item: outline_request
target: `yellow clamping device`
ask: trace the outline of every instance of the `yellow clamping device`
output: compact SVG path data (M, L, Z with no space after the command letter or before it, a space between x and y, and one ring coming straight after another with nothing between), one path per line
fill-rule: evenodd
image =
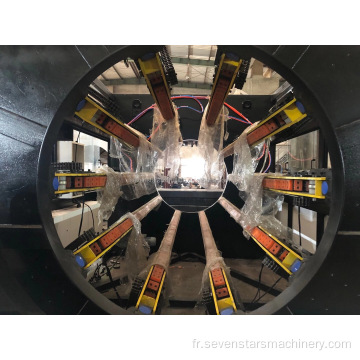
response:
M127 218L128 219L121 219L114 223L110 228L99 235L74 252L74 256L78 254L84 259L86 263L84 266L85 270L87 268L112 248L126 235L133 229L133 224L131 219Z
M273 113L268 117L262 121L248 133L247 138L248 143L250 146L254 146L268 138L282 131L307 117L303 105L294 98L289 102L285 105Z
M90 98L86 96L85 103L82 108L75 113L79 118L106 133L117 138L129 146L135 147L139 147L139 136L136 130L125 124L104 109Z
M55 176L53 180L54 194L61 194L75 192L80 192L100 189L105 187L107 179L106 174L98 173L55 173Z
M158 265L153 265L151 267L146 280L139 297L137 302L136 307L142 313L147 315L150 314L155 314L159 300L165 278L166 274L165 270L162 266Z
M217 315L230 315L234 313L237 309L235 303L226 275L224 270L220 267L214 269L209 272L209 276L213 298Z
M280 266L284 271L290 275L299 270L300 267L304 259L293 250L263 228L259 226L254 228L251 232L251 236L254 241L262 248L264 252Z
M206 121L209 126L213 125L216 121L223 105L233 85L239 70L242 60L238 57L225 54L222 54L216 75L214 81L208 108L206 116Z
M171 98L170 92L165 75L161 61L159 56L156 52L156 54L148 54L142 58L138 59L139 63L142 73L145 78L148 87L150 92L154 99L161 113L165 120L170 120L174 118L175 114Z
M325 199L326 195L328 192L328 185L326 177L299 177L285 176L269 175L264 179L262 184L264 189L265 188L275 192L288 195L309 197L314 198L321 199Z

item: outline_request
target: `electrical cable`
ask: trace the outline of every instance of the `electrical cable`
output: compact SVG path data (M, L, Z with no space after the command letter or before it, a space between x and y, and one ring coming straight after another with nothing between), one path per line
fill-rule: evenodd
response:
M80 314L88 303L89 301L88 299L81 308L76 315L80 315Z
M264 143L262 152L261 156L260 156L255 160L258 161L259 160L264 156L266 147L265 143Z
M303 162L305 161L309 161L313 159L313 157L305 159L300 159L293 156L290 152L289 150L288 153L292 159Z
M172 96L171 98L172 100L177 99L182 99L186 98L187 99L192 99L196 101L199 105L201 109L202 114L204 111L203 105L202 104L199 100L198 97L189 95L181 95L179 96Z
M300 206L298 206L298 220L299 236L299 244L301 248L302 245L301 230L300 212Z
M118 299L121 300L112 277L111 272L106 262L103 257L103 265L105 266L107 273L108 276L110 280L110 282L113 287L113 289L114 289Z
M80 223L79 227L78 236L79 237L80 237L81 231L83 220L84 209L85 199L85 193L83 193L83 202L82 211Z
M92 216L93 228L95 232L95 225L93 212L91 208L88 204L84 203L90 210Z
M186 105L178 107L177 108L177 109L186 108L188 108L192 110L201 114L204 112L202 111L201 111L189 106L184 106Z
M269 287L267 291L259 297L256 301L256 303L272 290L276 285L282 278L283 277L279 277L271 287Z
M182 106L178 107L178 109L183 108L189 108L199 113L203 113L204 112L204 108L202 104L199 100L200 99L210 99L206 96L196 96L186 95L182 95L180 96L172 96L171 98L172 100L181 99L192 99L196 101L199 105L201 109L201 111L197 110L196 109L189 106ZM239 121L246 124L250 125L253 123L249 120L241 113L233 107L227 103L224 103L225 107L226 106L242 118L243 120L240 119L235 117L229 116L229 118ZM127 123L127 125L131 125L132 123L136 121L140 118L147 112L155 107L155 104L151 105L151 106L144 110Z
M136 121L148 111L154 108L154 104L152 105L146 109L141 112L130 121L126 124L129 125Z
M260 286L261 282L262 272L264 268L264 265L263 262L260 270L258 282L258 286L257 291L253 299L250 303L254 303L255 300L258 295L260 295Z
M229 119L232 119L248 125L250 125L250 123L238 118L232 116L228 116Z
M268 171L271 165L272 159L271 161L271 156L270 151L268 152L269 158L269 162L268 166L264 172L265 173Z
M100 269L103 265L103 263L99 263L96 268L92 276L89 280L89 283L92 283L95 279L97 280L101 279L101 277L105 275L104 271L101 275L99 271Z
M76 165L77 151L79 141L80 133L80 132L79 130L78 135L75 146L74 162Z
M261 174L262 172L263 174L264 170L267 160L269 152L269 149L267 145L266 144L265 142L266 149L265 154L265 158L264 158L262 167L260 171Z
M195 109L188 106L181 106L177 109L184 107L187 107L199 113L203 113L204 111L203 105L201 103L196 97L189 95L183 95L179 96L174 96L170 98L173 99L192 99L196 101L199 105L201 109L201 112ZM154 104L149 107L141 112L130 121L126 124L129 125L133 124L132 123L136 121L141 117L147 112L155 107L155 104Z
M78 145L81 132L80 131L79 129L78 134L78 136L76 141L75 148L74 162L76 165L77 151ZM80 130L83 126L85 122L86 121L82 121L82 123L80 128Z
M230 109L242 118L248 123L252 125L253 123L249 120L241 113L233 107L227 103L224 103L224 105Z
M159 124L152 134L148 136L150 137L147 138L149 141L153 135L158 131L161 125L161 123L159 123Z
M121 151L130 161L130 170L133 171L133 162L132 158L123 151Z

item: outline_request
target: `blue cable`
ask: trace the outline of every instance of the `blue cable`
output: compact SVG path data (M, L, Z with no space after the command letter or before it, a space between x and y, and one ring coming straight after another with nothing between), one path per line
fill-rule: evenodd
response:
M196 98L198 97L197 96L191 95L176 95L172 96L172 98L176 98L177 97L181 98L182 97L186 97L193 98L200 106L202 110L203 113L204 111L204 109L202 104L200 100Z
M269 169L271 164L271 159L270 150L269 153L269 162L268 166L264 172L266 173Z
M130 125L137 120L147 112L148 112L148 111L153 109L154 108L150 107L144 110L140 113L127 123L127 125Z
M245 124L250 125L250 124L242 119L235 117L231 116L227 117L230 119L234 119Z
M188 108L195 111L199 113L203 113L203 111L198 110L189 106L179 106L181 107L177 107L177 109L184 108Z

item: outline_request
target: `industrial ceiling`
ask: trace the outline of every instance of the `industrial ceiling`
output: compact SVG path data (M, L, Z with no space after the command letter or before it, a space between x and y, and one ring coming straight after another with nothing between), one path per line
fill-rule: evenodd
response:
M214 68L214 64L217 50L217 46L213 45L170 45L166 46L173 63L179 83L173 87L172 94L178 94L183 93L209 95L211 91L211 86L213 82ZM133 60L119 62L102 73L99 78L108 88L111 93L118 94L147 94L148 90L144 78L140 76L139 72ZM242 90L236 89L232 89L231 95L270 95L282 84L283 80L281 76L258 60L252 59L246 82Z

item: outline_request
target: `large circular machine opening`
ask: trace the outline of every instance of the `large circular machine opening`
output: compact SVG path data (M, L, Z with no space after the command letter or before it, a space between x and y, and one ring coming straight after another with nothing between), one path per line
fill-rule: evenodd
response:
M50 179L52 194L50 209L55 228L46 226L50 241L63 267L86 296L108 312L118 312L114 304L133 313L152 314L188 313L195 314L225 314L276 311L295 296L290 290L296 283L304 286L324 258L324 252L316 258L321 240L326 228L333 192L331 165L322 125L321 111L309 113L307 108L315 108L299 80L300 92L272 69L249 55L249 50L210 47L210 59L196 66L189 56L187 69L172 55L170 46L158 50L139 47L128 51L120 50L112 67L95 74L97 79L81 88L85 96L79 98L69 116L57 123L58 136L48 135L53 141L46 147L53 149ZM190 85L184 81L192 72L194 79L202 73L204 85ZM130 70L133 74L134 80L123 81ZM331 234L324 239L329 243L333 240Z
M159 159L155 169L155 181L158 193L167 204L175 209L185 212L195 212L204 211L216 203L223 193L226 185L227 177L226 167L223 158L219 156L218 152L214 149L210 157L206 159L204 148L198 145L198 140L184 140L179 146L179 163L175 164L176 169L167 167L165 165L164 159Z

